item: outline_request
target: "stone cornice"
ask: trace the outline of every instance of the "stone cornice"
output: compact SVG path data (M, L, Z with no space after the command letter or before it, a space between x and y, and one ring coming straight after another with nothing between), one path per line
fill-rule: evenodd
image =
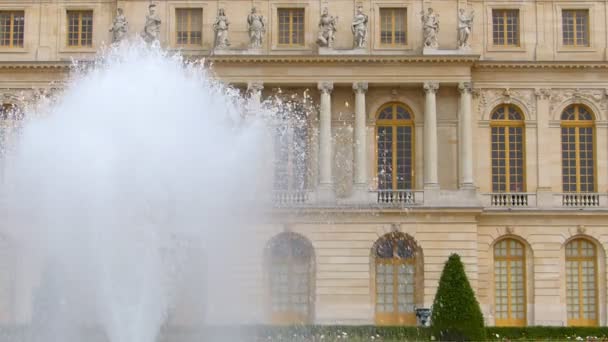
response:
M473 64L479 60L479 56L474 55L452 56L398 56L390 55L360 56L356 55L342 56L321 56L315 55L305 56L251 55L241 55L237 56L215 56L205 58L212 63L246 63L279 64L287 63L288 64L302 64L317 63L321 64L328 63L370 63L368 64L380 63L384 64L389 63L444 63Z
M64 61L48 62L16 62L10 61L12 62L0 62L0 69L9 70L18 70L41 69L45 69L58 70L69 69L73 63Z
M219 64L246 64L250 63L261 64L357 64L361 63L370 64L397 64L412 63L425 64L429 63L436 64L466 64L471 65L473 69L477 71L503 69L507 70L522 69L608 69L608 63L600 61L583 61L577 62L563 61L559 62L515 61L480 61L478 55L444 56L420 56L368 55L328 56L310 55L306 56L266 55L234 55L230 56L214 56L210 57L200 56L187 56L186 58L191 60L200 59L205 59L209 62ZM6 61L0 63L0 69L5 70L43 69L52 70L58 70L69 69L73 64L69 61L48 61L44 62L30 61Z
M608 63L599 61L595 62L587 62L583 61L579 62L570 62L566 61L558 62L550 62L524 61L520 62L498 61L479 61L474 64L473 68L476 70L485 70L489 69L493 70L498 69L608 69Z

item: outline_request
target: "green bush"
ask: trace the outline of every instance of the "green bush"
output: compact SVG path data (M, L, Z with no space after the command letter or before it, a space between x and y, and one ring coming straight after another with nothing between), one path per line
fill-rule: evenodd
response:
M452 254L446 263L441 276L432 309L431 322L431 329L435 337L441 340L456 341L478 341L485 340L485 332L483 318L479 304L476 298L465 273L463 265L458 254Z

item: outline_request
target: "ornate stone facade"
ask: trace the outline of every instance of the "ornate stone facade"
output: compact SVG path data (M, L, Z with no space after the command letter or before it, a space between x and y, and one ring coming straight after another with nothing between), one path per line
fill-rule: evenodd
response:
M377 311L378 284L377 245L386 237L401 236L416 252L412 298L416 307L431 306L442 267L450 253L459 252L488 324L569 325L565 250L572 241L588 241L595 249L596 318L591 324L608 325L608 272L605 259L608 246L608 21L604 2L582 0L574 6L590 16L587 46L564 46L562 16L571 8L563 2L526 0L511 3L442 1L430 3L409 1L392 3L370 0L353 3L302 1L297 3L255 2L256 10L237 2L156 0L156 13L148 13L149 1L112 0L26 2L15 0L0 0L0 12L24 13L24 46L0 46L0 100L6 108L26 108L31 102L61 88L68 75L70 59L86 60L117 37L113 25L117 7L129 21L127 37L143 33L166 49L178 50L192 58L208 58L220 79L241 89L250 98L251 112L279 86L299 94L307 93L320 111L309 116L310 133L306 189L273 193L281 205L270 222L257 232L250 242L259 244L259 254L248 260L263 269L265 245L281 233L298 234L313 245L314 285L311 295L314 310L308 323L374 324L387 322ZM593 157L595 192L564 193L563 143L561 113L570 106L579 106L592 113ZM11 284L0 286L0 324L27 324L30 320L37 277L7 265L12 275L0 279ZM522 317L505 322L501 308L502 240L516 247L523 277ZM502 191L495 178L507 179L497 157L504 151L495 146L507 126L522 152L512 168L522 170L521 178ZM67 9L93 12L93 30L91 46L67 47ZM508 46L495 39L492 31L493 13L506 9L519 12L519 43ZM303 12L301 40L290 46L280 43L278 9L297 9ZM198 10L202 26L189 28L201 36L200 44L178 45L176 10ZM388 151L379 141L382 132L409 139L394 144L409 147L405 162L388 165L377 150ZM387 186L378 179L392 169L408 169L408 186ZM322 52L317 43L320 32L329 41L328 22L322 20L324 8L335 17L332 50ZM383 34L382 19L389 18L404 22L403 30ZM252 271L250 282L265 292L264 275ZM494 111L513 114L513 120L491 120ZM429 21L428 5L441 15L441 34L437 17ZM475 14L475 21L457 17L462 9ZM264 295L250 299L262 308L268 307ZM9 235L8 228L0 223L0 235ZM230 17L230 46L227 38L228 24L225 13ZM395 176L390 182L403 182L404 175Z

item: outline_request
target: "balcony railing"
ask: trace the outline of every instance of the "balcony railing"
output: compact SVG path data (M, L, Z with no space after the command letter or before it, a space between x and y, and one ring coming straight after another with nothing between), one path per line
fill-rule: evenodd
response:
M273 203L275 207L288 207L301 206L310 203L312 195L312 191L308 190L275 190L273 193Z
M592 193L560 193L555 195L554 199L556 199L561 205L561 207L568 208L594 208L605 207L606 194Z
M536 193L491 193L483 195L485 207L510 208L521 208L536 207Z
M420 205L424 203L424 191L408 190L377 190L377 200L378 204L397 206L401 206Z

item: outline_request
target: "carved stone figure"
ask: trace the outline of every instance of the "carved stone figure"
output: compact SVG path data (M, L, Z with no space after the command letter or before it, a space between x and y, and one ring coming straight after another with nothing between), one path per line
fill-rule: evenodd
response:
M322 47L333 47L333 44L335 36L337 21L337 17L330 16L326 7L323 12L319 21L319 34L317 40L317 44Z
M434 13L433 8L428 8L426 15L423 10L422 14L421 12L423 27L424 47L429 48L436 49L439 47L438 40L439 24L438 15Z
M160 32L161 20L159 16L156 12L156 4L149 4L149 12L146 16L146 20L143 32L142 33L142 37L147 43L151 43L159 40L160 36Z
M227 18L227 17L223 8L220 8L213 27L215 34L215 42L214 46L217 48L226 48L230 45L228 37L228 32L230 23Z
M367 40L367 30L368 16L363 13L363 7L358 5L357 11L353 19L351 28L354 36L354 48L364 48Z
M265 30L264 19L262 15L257 14L257 10L254 6L248 16L247 21L250 40L250 48L261 48L263 41L263 35L265 34Z
M463 7L459 10L458 19L459 20L458 27L458 45L460 49L466 49L471 48L468 41L471 34L471 28L473 23L474 17L474 13L472 10L468 15Z
M123 8L117 8L117 12L116 16L113 21L113 23L109 30L112 34L112 42L115 43L122 41L127 35L128 27L128 23L123 13Z

